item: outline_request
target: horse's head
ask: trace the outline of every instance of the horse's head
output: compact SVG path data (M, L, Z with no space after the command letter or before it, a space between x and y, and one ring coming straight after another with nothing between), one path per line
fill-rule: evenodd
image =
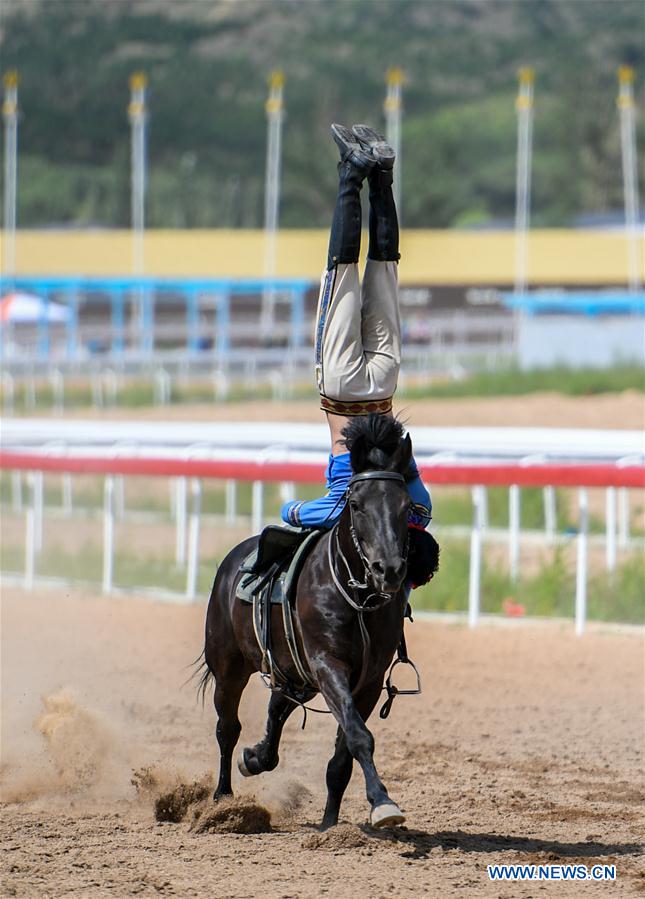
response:
M400 588L406 573L408 541L408 514L410 500L405 479L408 473L412 452L410 436L403 434L403 426L396 420L377 413L368 416L354 418L343 431L354 474L348 489L347 518L355 548L366 568L366 575L379 593L396 593Z

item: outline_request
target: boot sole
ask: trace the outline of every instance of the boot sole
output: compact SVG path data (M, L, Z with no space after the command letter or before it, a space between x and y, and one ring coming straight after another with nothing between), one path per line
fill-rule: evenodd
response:
M380 134L368 126L359 124L352 126L352 132L361 145L372 153L379 165L384 168L392 168L394 164L396 156L394 149L388 144L384 136Z

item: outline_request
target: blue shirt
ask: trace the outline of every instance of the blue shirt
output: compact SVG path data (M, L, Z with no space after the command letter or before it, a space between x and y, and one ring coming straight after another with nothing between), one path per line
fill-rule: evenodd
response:
M325 472L327 493L323 496L310 501L289 501L282 506L281 515L283 521L293 526L312 527L332 527L339 517L345 505L345 494L350 479L353 473L350 460L350 452L334 456L330 455L328 465ZM409 524L418 527L425 528L430 521L432 505L430 496L419 475L416 463L412 460L410 466L411 479L406 483L413 505L409 515Z

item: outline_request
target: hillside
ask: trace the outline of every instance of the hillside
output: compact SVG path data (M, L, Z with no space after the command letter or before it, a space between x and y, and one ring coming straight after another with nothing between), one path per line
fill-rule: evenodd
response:
M330 121L369 121L381 125L385 68L400 64L405 70L403 218L408 227L444 227L483 224L512 218L514 195L516 70L523 64L537 69L533 204L535 225L567 225L577 215L622 207L615 69L622 62L638 63L641 58L645 5L638 0L514 0L397 0L214 0L130 0L4 0L1 51L3 69L18 67L21 77L19 224L29 227L58 223L125 225L129 222L129 136L126 112L129 73L142 68L149 76L149 225L173 227L254 227L262 224L265 133L266 76L272 68L282 67L287 77L281 224L287 227L326 226L333 194L335 149L327 136ZM642 99L645 71L638 73ZM645 143L642 119L638 139Z

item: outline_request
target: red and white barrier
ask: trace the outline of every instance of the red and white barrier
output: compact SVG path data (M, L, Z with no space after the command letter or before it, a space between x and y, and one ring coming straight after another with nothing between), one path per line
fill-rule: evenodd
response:
M256 533L263 524L263 483L322 483L325 460L321 453L280 451L272 454L247 449L234 453L228 450L193 447L176 456L167 448L146 448L137 453L122 447L69 448L53 446L37 450L14 448L0 451L0 469L29 473L30 499L26 512L26 536L25 587L31 588L34 582L35 560L42 533L43 472L102 475L105 479L104 500L103 592L110 593L113 587L115 478L127 476L156 476L176 479L177 560L187 563L186 598L193 599L196 595L202 478L227 481L227 519L234 517L236 481L253 482L253 529ZM627 488L645 488L645 468L640 457L627 458L614 462L533 462L529 459L507 462L417 456L422 478L430 484L471 485L474 511L470 545L469 624L474 627L479 619L482 534L486 521L486 486L509 486L509 546L511 575L516 577L519 569L520 487L541 487L545 488L545 514L555 487L577 487L579 512L575 616L577 634L585 632L586 611L588 504L587 487L607 487L607 562L616 565L616 488L620 489L622 519L626 517ZM195 458L199 452L208 454L211 458ZM623 521L621 541L627 529Z

